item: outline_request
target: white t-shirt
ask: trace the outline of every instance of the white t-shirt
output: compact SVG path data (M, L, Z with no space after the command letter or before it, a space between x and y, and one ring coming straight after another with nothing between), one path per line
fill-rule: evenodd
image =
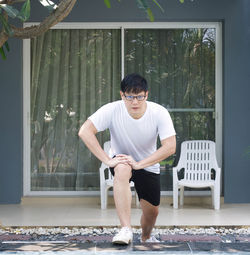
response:
M109 129L111 137L111 146L112 156L119 154L131 155L137 162L153 154L157 149L157 137L159 134L160 141L176 134L171 118L167 109L157 103L146 101L147 107L143 116L139 119L132 118L128 112L123 100L119 100L105 105L103 106L88 118L91 120L98 132L107 129ZM154 173L160 173L159 164L157 163L144 169Z

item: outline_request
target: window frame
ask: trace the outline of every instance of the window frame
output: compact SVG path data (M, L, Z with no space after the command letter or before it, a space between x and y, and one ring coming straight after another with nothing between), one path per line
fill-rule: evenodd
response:
M50 29L119 29L121 32L121 71L122 79L124 76L124 65L125 61L124 50L124 38L126 29L178 29L201 28L214 28L216 32L215 55L215 136L217 160L220 167L222 167L222 151L223 135L222 131L223 117L223 103L222 88L223 84L222 53L222 22L128 22L106 22L102 23L94 22L63 22L56 25ZM100 194L100 191L31 191L30 155L31 151L30 122L30 92L31 60L31 44L30 39L24 39L23 42L23 196L95 196ZM210 191L186 191L186 195L208 195ZM161 194L170 196L172 195L172 191L162 191ZM39 24L40 23L32 23L24 23L24 27L26 27ZM186 110L184 109L168 109L170 112ZM207 109L199 109L203 111Z

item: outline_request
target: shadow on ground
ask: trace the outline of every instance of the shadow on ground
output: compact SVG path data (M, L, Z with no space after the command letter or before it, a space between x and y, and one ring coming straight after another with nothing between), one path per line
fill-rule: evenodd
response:
M97 252L106 253L110 255L114 253L137 254L155 254L159 252L162 254L191 254L195 253L212 254L250 254L250 235L247 231L243 232L238 229L223 232L214 230L213 234L206 234L206 232L192 234L187 231L177 232L161 231L156 237L162 242L158 243L148 243L144 244L140 243L140 233L134 234L134 239L132 244L128 245L113 245L111 241L114 233L103 232L92 229L84 234L76 231L76 234L66 233L63 229L55 234L48 234L45 230L33 231L27 231L24 235L25 229L12 228L1 229L0 238L0 250L1 254L7 253L28 254L32 252L41 252L43 253L50 252L63 254L65 252L75 254L96 254Z

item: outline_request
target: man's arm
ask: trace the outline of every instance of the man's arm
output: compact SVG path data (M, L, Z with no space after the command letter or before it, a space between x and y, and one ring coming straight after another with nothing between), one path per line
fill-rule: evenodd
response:
M161 141L161 147L154 152L153 154L146 158L138 162L137 162L130 156L122 156L128 160L127 163L131 165L133 169L137 170L138 169L143 169L152 165L156 164L174 154L176 150L176 138L175 136L171 136Z
M93 124L90 120L86 120L82 126L81 127L78 134L79 136L88 148L99 160L103 162L110 167L114 167L119 163L126 163L126 159L122 158L124 157L119 157L119 156L112 159L107 155L100 145L96 137L97 130Z

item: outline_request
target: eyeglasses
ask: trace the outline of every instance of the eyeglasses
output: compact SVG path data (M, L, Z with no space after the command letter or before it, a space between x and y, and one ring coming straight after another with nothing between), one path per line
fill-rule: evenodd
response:
M127 99L125 100L132 101L136 98L138 101L143 101L146 97L146 95L132 96L123 94L125 95L123 96Z

